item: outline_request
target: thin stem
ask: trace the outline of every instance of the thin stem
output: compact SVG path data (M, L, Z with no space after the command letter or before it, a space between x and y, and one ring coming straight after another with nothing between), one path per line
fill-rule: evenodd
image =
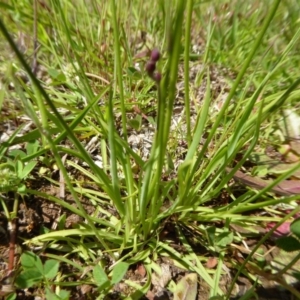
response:
M33 38L34 40L33 51L34 49L33 56L32 71L34 75L36 75L37 69L37 53L38 49L37 34L38 19L37 4L37 0L34 0L33 4L34 12L34 16L33 33Z
M114 36L115 68L115 82L117 82L119 87L119 92L121 108L122 120L122 132L125 140L127 140L127 122L125 105L124 96L123 82L122 73L121 58L120 47L121 49L120 40L119 25L117 19L117 11L116 7L115 0L111 0L111 9L113 22L114 32ZM116 87L114 90L117 91Z
M125 104L124 93L123 81L122 74L121 55L120 48L121 50L120 40L119 25L117 19L117 12L115 0L111 0L111 9L113 22L114 32L114 46L115 60L115 81L118 83L121 109L122 121L122 131L123 139L127 142L127 121ZM126 228L129 232L130 228L130 224L135 221L135 216L134 209L136 206L134 194L134 189L133 176L131 167L130 158L127 152L124 150L120 154L125 176L126 185L128 194L130 196L128 201L126 203L126 212L125 216L127 220L127 224ZM118 90L115 87L114 91ZM126 239L130 238L127 235Z
M191 143L191 136L190 107L189 86L190 83L189 78L189 58L190 51L191 29L192 16L193 4L193 0L188 0L187 5L187 16L185 32L185 43L184 64L184 73L185 95L185 108L187 132L187 141L189 147Z

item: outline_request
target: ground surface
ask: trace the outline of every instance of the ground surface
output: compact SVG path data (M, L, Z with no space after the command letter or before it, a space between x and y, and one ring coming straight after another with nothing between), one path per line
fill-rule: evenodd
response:
M74 228L84 220L82 218L55 204L40 197L34 196L24 198L19 207L18 216L18 238L17 249L29 249L23 246L23 241L38 235L45 228L56 229L58 218L65 214L66 216L65 229ZM175 266L171 259L163 259L157 261L164 271L163 277L168 278L164 281L160 278L152 279L152 289L141 299L173 299L173 295L166 288L167 283L171 279L177 282L187 274L185 270ZM258 276L261 280L256 291L258 298L264 300L287 299L293 299L290 293L280 287L279 283L266 277L267 273ZM129 138L132 142L132 147L137 149L147 157L148 153L144 140L152 140L154 131L148 128L147 115L144 115L143 128L140 132L132 131ZM269 253L265 258L267 263L278 261L281 269L283 261L293 260L295 253L287 253L277 248L272 241L268 241L262 248L264 253ZM26 183L31 188L49 195L60 197L61 187L50 183L42 178L34 177ZM2 234L1 243L1 254L2 268L4 272L9 253L9 234L7 230L7 223L3 215L1 227ZM172 247L180 252L184 251L174 229L172 221L166 224L161 235L161 240L169 240ZM230 255L235 259L243 261L243 255L247 255L263 234L263 227L262 232L255 239L251 238L244 242L247 247L233 247ZM238 299L253 287L253 283L242 274L236 282L231 299ZM225 94L227 90L225 76L230 76L223 71L215 69L211 78L214 90L218 96L222 90ZM28 119L19 113L12 121L11 117L1 123L2 130L2 136L10 136L12 131L16 129L15 124L26 123ZM145 277L145 270L142 265L135 265L126 274L125 278L142 284ZM96 292L91 285L83 285L72 291L72 295L78 299L88 299ZM174 131L182 112L183 100L180 90L182 83L178 81L178 96L174 112ZM222 277L220 287L225 293L231 283L233 274L229 264L223 268L225 273ZM119 299L119 293L131 293L126 284L118 284L110 295L104 299ZM210 288L205 282L200 280L198 287L198 299L202 300L209 299L209 292ZM82 203L87 212L91 215L95 212L95 207L88 200L83 198ZM33 289L20 294L19 299L36 299L34 295L37 291ZM195 251L200 255L208 255L207 251L198 243L192 242ZM204 96L205 88L199 87L193 91L200 102ZM60 182L60 175L58 170L53 170L50 177L54 180ZM72 205L76 205L69 193L62 195L63 199ZM3 115L10 116L18 111L3 107ZM216 258L209 256L207 263L208 268L214 268ZM191 69L191 81L195 78L195 70L202 67L196 64ZM76 171L69 167L69 172L78 179ZM9 204L11 194L7 193L6 198ZM292 284L299 288L299 283L292 280ZM97 156L97 151L93 150L93 156ZM216 110L221 103L215 103ZM178 154L183 151L184 147L179 149ZM155 117L154 113L149 113L149 116ZM19 143L18 147L22 149L23 145ZM137 114L134 112L129 114L129 119L131 115ZM296 271L299 264L295 264ZM217 99L222 102L222 97ZM137 136L139 141L134 141ZM88 180L81 177L82 181ZM233 228L238 231L243 229ZM180 130L184 132L184 127ZM94 149L93 145L89 146Z

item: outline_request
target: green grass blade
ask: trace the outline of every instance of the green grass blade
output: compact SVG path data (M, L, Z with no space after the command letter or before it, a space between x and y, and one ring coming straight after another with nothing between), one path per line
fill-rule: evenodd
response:
M119 183L117 167L117 162L118 162L115 144L114 137L115 133L114 122L113 110L112 91L110 94L108 106L108 125L109 129L108 134L108 138L110 153L110 166L112 182L112 187L114 190L115 197L113 201L117 208L121 216L123 217L125 213L124 205L121 198L120 192Z
M185 28L185 42L184 63L184 73L185 95L185 108L184 106L186 117L186 121L187 129L186 127L188 145L190 146L191 140L191 129L190 118L191 120L190 113L190 98L189 87L190 83L189 72L189 62L190 58L189 56L190 52L191 30L192 17L193 7L193 0L188 0L187 5L187 16Z

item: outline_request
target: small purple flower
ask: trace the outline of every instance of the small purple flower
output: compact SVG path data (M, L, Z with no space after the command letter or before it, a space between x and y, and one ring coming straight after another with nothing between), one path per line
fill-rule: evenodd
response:
M152 77L154 81L156 81L158 84L160 82L162 77L161 74L162 73L156 72L152 75L154 76Z
M160 54L159 50L155 48L155 49L152 50L150 57L151 61L156 62L160 59Z
M151 53L150 55L150 59L146 64L145 69L150 77L157 83L158 83L161 81L161 77L162 77L160 72L155 72L156 68L156 64L160 58L160 53L158 49L154 48Z
M156 65L157 64L153 61L148 61L145 68L147 72L149 75L150 76L152 76L154 71L155 71Z

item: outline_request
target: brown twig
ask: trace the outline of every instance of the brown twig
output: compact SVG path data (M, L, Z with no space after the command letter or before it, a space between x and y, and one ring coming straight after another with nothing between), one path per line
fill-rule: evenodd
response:
M249 187L253 188L257 190L261 190L267 187L271 182L270 180L264 180L260 178L251 176L244 173L238 170L233 176L233 178L245 185ZM289 196L297 194L300 194L300 188L299 181L297 180L283 180L283 181L271 188L271 191L281 196ZM230 168L226 168L227 173L228 172L229 173L233 170Z
M8 262L8 266L7 270L9 274L14 270L15 254L16 243L17 227L16 223L17 219L15 218L8 222L8 230L10 239L9 240L9 253Z
M8 264L6 272L5 277L2 281L2 287L0 291L0 295L6 295L14 291L15 290L13 281L15 272L15 256L16 250L17 228L17 215L18 199L15 199L13 215L12 216L8 221L9 243Z

